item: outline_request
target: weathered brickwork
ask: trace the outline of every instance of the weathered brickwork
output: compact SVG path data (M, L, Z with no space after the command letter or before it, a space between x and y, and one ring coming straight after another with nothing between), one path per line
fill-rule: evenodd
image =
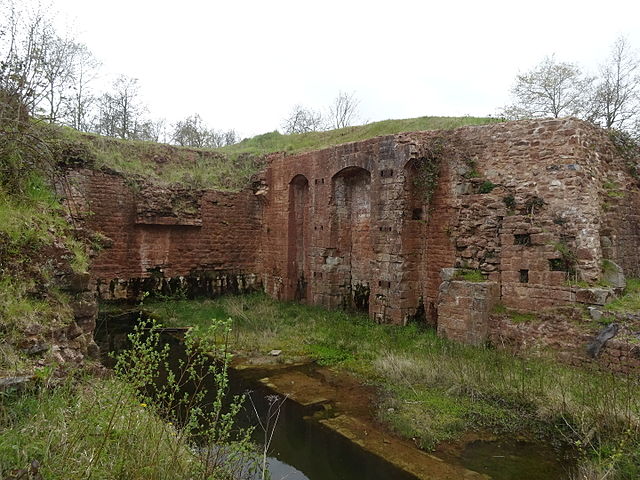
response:
M181 288L191 292L211 294L262 288L272 297L367 312L374 321L401 324L413 319L436 325L441 335L474 344L498 340L500 331L513 331L490 321L492 307L498 303L510 309L530 311L576 303L603 304L621 290L626 276L640 276L640 189L628 166L635 161L622 155L604 131L573 118L503 123L445 131L418 132L386 136L296 155L274 154L252 189L231 193L128 184L124 178L109 172L80 170L69 173L67 194L73 214L107 237L111 245L94 260L92 274L102 298L131 297L149 287L169 293ZM463 276L442 281L442 270L454 268ZM465 272L481 276L478 283L463 281Z
M212 294L230 291L244 291L259 287L259 278L256 274L260 227L261 210L259 198L250 190L237 193L181 190L145 185L140 186L130 185L121 176L101 171L79 170L69 173L67 178L69 202L73 215L87 222L88 227L106 236L108 245L93 261L92 274L101 298L135 298L141 291L151 288L172 294L182 287L195 293Z
M597 303L604 293L575 286L602 281L603 259L617 263L628 274L637 275L640 208L638 186L604 132L581 121L570 119L514 122L480 127L467 127L448 132L422 132L383 137L295 156L274 157L265 179L269 187L264 217L262 250L264 282L269 293L280 298L296 298L330 307L349 306L363 309L378 321L403 323L424 309L428 320L435 321L441 268L454 267L480 271L487 279L499 284L501 302L511 308L532 310L575 302ZM424 186L417 181L426 161L440 161L440 173L435 191L427 201ZM304 190L304 200L292 203L293 191ZM296 214L306 204L308 214L303 221Z

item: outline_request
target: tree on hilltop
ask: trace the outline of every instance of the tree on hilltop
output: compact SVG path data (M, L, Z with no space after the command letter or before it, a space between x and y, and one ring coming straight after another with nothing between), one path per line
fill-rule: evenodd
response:
M324 130L325 121L320 113L297 104L292 109L290 114L283 122L282 127L285 134L292 134L312 132Z
M100 134L117 137L124 139L136 139L143 121L142 116L146 109L140 98L138 79L120 75L113 83L110 91L104 93L98 100L98 113L95 125L95 131Z
M571 116L583 117L589 109L591 87L593 79L582 74L578 66L572 63L557 61L554 56L547 57L530 71L518 75L511 91L514 100L513 104L505 108L504 113L505 117L514 119L529 118Z
M233 144L238 142L238 134L232 129L225 131L209 128L199 114L195 114L185 118L185 119L177 122L174 126L171 141L177 145L201 148L217 148Z
M351 125L358 119L358 109L360 101L355 96L355 92L349 93L340 91L329 108L329 122L333 128L340 129Z
M621 35L612 46L610 58L600 67L600 74L595 91L593 108L594 112L594 120L607 129L613 128L622 129L629 125L634 118L638 116L640 109L640 57L637 52L632 51L627 39Z

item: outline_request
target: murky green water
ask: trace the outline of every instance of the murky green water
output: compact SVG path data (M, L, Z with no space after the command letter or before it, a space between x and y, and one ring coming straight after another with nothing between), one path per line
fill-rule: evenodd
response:
M286 400L281 409L274 435L269 447L269 469L273 480L412 480L416 477L399 470L313 419L314 407L304 407ZM495 480L567 480L570 476L569 468L573 464L560 457L554 449L544 445L512 440L474 441L465 445L456 457L447 459L475 471L488 475ZM136 316L102 317L96 333L96 340L104 352L121 350L126 344L126 335L131 329ZM250 393L258 415L264 416L268 406L267 396L275 394L249 373L231 371L232 393ZM249 402L237 420L244 426L257 424L256 413ZM168 335L164 340L170 344L173 361L177 361L183 353L180 341ZM255 442L264 443L264 432L257 428ZM112 361L104 354L105 363L109 365Z

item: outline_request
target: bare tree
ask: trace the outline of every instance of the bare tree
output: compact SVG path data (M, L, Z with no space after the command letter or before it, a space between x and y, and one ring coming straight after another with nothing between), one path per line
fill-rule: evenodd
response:
M239 142L239 137L237 133L234 129L231 129L224 132L224 144L227 145L232 145Z
M358 117L358 107L360 102L355 96L355 92L349 93L340 91L329 108L329 123L335 128L343 128L351 125Z
M612 48L610 58L600 67L600 77L595 92L593 110L595 119L600 121L605 128L612 128L623 129L633 118L638 116L640 105L640 58L637 52L633 52L626 38L621 36L617 39Z
M113 136L125 139L133 139L138 138L143 121L142 115L146 110L140 99L139 88L137 79L121 75L113 83L111 91L103 94L98 101L98 115L95 124L96 132L104 135Z
M0 87L8 97L16 99L29 113L33 113L45 93L46 83L43 73L44 53L53 34L53 28L48 19L47 12L39 7L34 11L28 11L18 8L12 0L0 4L0 16L3 20L0 26L0 49L3 53L3 58L0 62Z
M78 130L87 131L91 128L90 117L91 108L94 104L96 99L90 88L93 81L97 78L100 65L91 52L84 44L76 44L76 47L73 58L73 70L72 81L69 95L64 100L64 121L70 126Z
M590 103L591 87L593 79L583 75L578 66L571 63L556 61L555 56L546 58L529 72L518 75L511 92L515 103L505 108L504 115L509 118L524 118L574 116L585 116Z
M80 45L69 39L60 37L55 32L46 38L45 50L41 53L43 57L41 65L45 88L43 98L39 105L39 109L44 117L51 123L56 122L59 116L60 108L70 95L70 89L72 89L75 63L74 58L79 51Z
M182 146L187 146L201 148L216 148L237 143L238 139L237 133L232 129L225 131L212 129L208 127L199 114L194 114L175 124L172 137L172 142Z
M285 133L288 134L304 133L323 130L324 120L320 113L308 108L306 108L298 104L294 106L289 116L283 122L282 127Z
M155 120L145 120L140 122L136 128L135 137L136 139L141 140L150 141L158 143L167 143L167 136L166 119L162 118Z

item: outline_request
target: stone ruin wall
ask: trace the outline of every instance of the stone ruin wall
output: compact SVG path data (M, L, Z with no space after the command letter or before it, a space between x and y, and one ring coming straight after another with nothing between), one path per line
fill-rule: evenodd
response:
M604 257L622 266L627 274L638 275L638 190L609 143L599 130L575 119L503 123L480 127L467 127L448 132L423 132L383 137L295 156L282 156L273 160L265 181L270 187L264 214L262 250L264 283L269 294L280 298L301 300L330 307L349 306L366 310L377 320L403 324L424 305L428 318L436 312L441 269L451 267L479 270L499 287L499 300L507 307L529 311L579 301L598 303L598 293L574 285L599 282ZM417 166L436 140L443 144L439 184L428 205L415 180ZM625 195L612 198L605 185L611 176Z
M169 188L148 184L143 181L133 184L114 172L87 170L74 170L67 175L67 200L72 214L91 229L102 234L107 245L92 262L92 277L100 299L136 299L144 291L152 290L169 295L182 291L191 294L213 295L230 292L242 292L260 288L257 261L261 214L260 199L251 189L237 193Z
M611 260L630 276L640 276L640 191L627 166L604 132L576 119L505 122L486 126L385 136L297 155L276 154L253 187L236 193L158 187L143 182L133 186L114 172L80 170L69 173L70 204L92 229L103 232L111 246L94 259L92 275L101 298L132 298L149 287L169 294L181 288L198 295L262 289L275 298L367 312L375 321L402 324L414 319L436 325L441 335L476 345L488 341L521 344L522 330L509 328L491 313L497 304L528 312L575 303L601 304L611 297L612 289L577 286L602 280L603 259ZM425 185L415 179L434 161L440 166L436 188L425 195ZM461 281L452 268L480 271L487 281L478 283ZM533 329L528 334L546 339L553 327L542 333Z

